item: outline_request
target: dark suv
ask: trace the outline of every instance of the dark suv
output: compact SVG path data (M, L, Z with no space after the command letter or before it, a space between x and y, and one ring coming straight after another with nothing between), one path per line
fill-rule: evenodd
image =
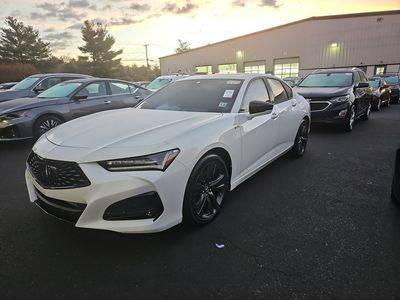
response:
M20 82L16 84L9 90L0 91L0 103L3 102L15 99L29 97L27 98L35 97L42 92L55 85L61 82L69 80L84 78L90 78L90 76L86 75L66 73L49 73L47 74L38 74L30 76L26 78Z
M391 104L392 103L398 104L400 101L400 91L399 93L400 85L400 74L398 73L388 73L384 74L380 74L375 76L383 78L390 87L391 91L391 97L390 95L391 100Z
M314 123L321 123L340 124L347 132L352 130L356 119L360 118L365 120L369 119L371 109L372 93L365 73L361 70L356 68L350 69L335 69L317 70L310 74L300 82L296 91L310 102L311 112L311 121Z

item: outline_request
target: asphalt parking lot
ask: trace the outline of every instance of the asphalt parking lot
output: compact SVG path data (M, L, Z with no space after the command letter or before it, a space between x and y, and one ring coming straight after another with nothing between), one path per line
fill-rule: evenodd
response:
M196 229L178 226L166 232L150 235L125 235L108 232L78 229L45 215L28 200L24 179L25 160L30 150L30 143L0 145L0 288L4 298L41 298L48 296L63 298L81 297L100 298L252 298L372 298L398 298L400 293L400 209L390 202L390 190L395 152L400 143L400 105L392 106L372 115L370 121L359 121L352 133L344 133L335 129L322 127L313 128L306 155L300 159L285 156L260 172L235 190L228 199L219 218L209 226ZM225 247L219 249L216 243Z

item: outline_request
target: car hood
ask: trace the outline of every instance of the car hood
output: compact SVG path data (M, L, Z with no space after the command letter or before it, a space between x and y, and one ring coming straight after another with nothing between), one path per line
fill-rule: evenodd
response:
M328 87L324 88L318 87L319 88L309 87L299 87L295 88L296 92L306 98L310 98L317 97L315 98L336 97L343 96L349 94L350 87Z
M93 153L101 149L106 150L102 153L111 152L106 149L113 148L112 154L117 156L119 152L126 153L127 148L132 155L141 155L176 147L174 144L174 138L182 134L222 116L220 113L204 113L171 111L151 110L128 108L124 109L102 112L84 117L65 123L54 129L46 133L46 138L52 143L58 146L73 148L80 148L85 153L87 148Z
M0 103L6 101L19 98L26 97L30 95L30 91L28 90L2 90L4 91L0 91Z
M20 98L4 102L0 102L0 115L7 113L35 108L49 105L56 104L60 99L55 98L53 99L48 99L28 98Z

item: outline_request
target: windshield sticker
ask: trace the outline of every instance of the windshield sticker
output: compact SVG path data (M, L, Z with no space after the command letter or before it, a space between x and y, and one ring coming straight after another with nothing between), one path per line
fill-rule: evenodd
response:
M231 80L227 81L227 84L230 85L237 85L241 83L241 81L239 80Z
M220 102L218 107L221 108L226 108L228 104L227 102Z
M223 96L223 98L232 98L234 94L235 90L226 90Z

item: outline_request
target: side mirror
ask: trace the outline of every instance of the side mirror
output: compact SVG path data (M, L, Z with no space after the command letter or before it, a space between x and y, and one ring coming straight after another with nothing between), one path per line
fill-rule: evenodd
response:
M86 95L76 95L71 98L75 101L79 101L87 99L89 97Z
M34 90L35 93L38 94L42 93L45 89L41 87L36 87Z
M370 86L368 82L361 82L356 86L357 90L359 88L369 88Z
M249 103L249 111L250 115L261 113L269 111L272 111L274 105L263 101L253 101Z

